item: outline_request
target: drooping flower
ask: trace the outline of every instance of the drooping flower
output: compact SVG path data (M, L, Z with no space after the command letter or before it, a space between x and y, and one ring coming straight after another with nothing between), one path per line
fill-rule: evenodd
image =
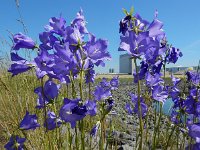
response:
M156 100L164 103L165 101L168 97L168 93L164 90L164 86L162 85L157 85L153 87L152 94L152 98Z
M186 73L188 81L190 81L194 84L198 85L200 82L200 73L199 72L191 71L187 71Z
M14 76L27 71L33 68L33 63L32 63L21 57L16 53L12 52L11 53L11 61L12 61L14 62L8 70L8 72L11 72L12 74L12 76Z
M58 89L58 85L55 84L52 80L48 80L47 82L46 80L44 87L44 91L45 97L47 97L49 99L53 99L57 97L58 95L58 91L59 93Z
M167 56L166 59L168 63L174 63L175 64L177 62L178 58L183 56L182 52L178 49L174 47L173 47L171 48L170 48Z
M65 27L65 23L66 23L65 19L61 17L57 18L55 17L53 17L49 19L49 25L46 25L45 27L46 31L50 32L55 33L62 36L63 34L64 36Z
M196 124L189 125L188 129L189 127L189 135L193 138L200 138L200 123L194 123Z
M132 109L130 103L126 103L125 108L127 111L129 115L133 114L133 110Z
M86 58L87 56L88 60L91 60L97 67L99 63L98 63L99 61L110 60L111 57L107 50L108 45L108 41L106 40L100 39L96 39L95 35L89 34L89 41L87 42L85 47L84 47L86 55Z
M42 47L40 47L40 51L38 55L34 60L37 66L36 69L36 74L38 78L42 78L44 76L48 74L51 75L49 74L54 74L52 70L52 67L55 65L54 60L54 56L53 54L49 54L47 50L46 50Z
M90 132L90 135L95 136L96 135L99 128L101 124L100 125L100 121L97 121L97 122Z
M131 15L127 15L126 17L121 20L119 24L120 28L119 29L119 33L122 33L124 36L127 31L129 26L128 27L128 23L129 23L131 19Z
M138 105L139 107L138 103L139 105L138 100L141 100L140 101L141 116L144 117L145 117L148 110L148 108L144 101L143 97L141 95L140 98L141 99L138 99L138 96L136 94L130 93L132 104L133 102L133 111L130 104L128 102L126 105L126 109L130 115L131 114L133 113L133 112L139 115L137 116L140 116L140 111Z
M105 99L111 96L111 94L110 89L106 89L98 85L97 87L96 85L96 87L93 94L95 98L95 100L101 101L99 100Z
M141 111L141 116L144 117L145 117L148 110L148 109L147 105L143 102L140 103L140 107L141 110L138 109L140 108L138 106L139 106L137 102L134 107L134 108L133 112L134 110L134 113L138 114L138 116L140 116L140 112Z
M26 114L20 124L20 129L25 130L30 130L30 129L34 130L38 127L40 127L40 126L37 121L37 117L34 113L34 115L30 115L28 111L26 111Z
M10 138L9 142L3 147L7 150L24 150L25 149L24 142L27 140L24 138L22 138L17 135L15 136L16 135L12 135Z
M119 81L118 76L116 77L114 77L110 80L111 90L116 90L117 89L119 85Z
M158 38L164 37L165 34L162 28L163 27L163 23L159 20L158 19L154 19L153 22L152 21L147 30L148 32L149 30L149 36L152 37L160 37Z
M91 83L89 82L93 83L95 78L95 74L96 76L95 71L92 67L92 69L87 70L85 75L85 79L86 83Z
M44 125L48 130L52 130L56 128L61 126L62 122L61 119L56 116L54 112L48 111L47 114L47 118L45 122L44 121Z
M21 33L17 33L19 34L15 34L13 37L14 43L14 45L12 49L15 50L19 50L20 48L33 49L34 49L36 45L34 41L29 37L28 37L25 35Z
M177 78L172 75L171 74L171 78L174 86L175 86L182 80L179 78Z
M56 98L58 95L59 89L59 85L57 85L51 80L47 80L44 85L43 90L42 87L38 87L33 91L38 95L37 104L36 108L40 109L45 107L43 106L46 105Z
M87 34L88 32L87 28L86 27L86 22L83 14L83 10L82 9L77 13L77 17L73 20L71 25L74 27L78 28L81 34Z
M76 125L76 121L79 121L83 119L86 115L87 111L87 107L84 105L79 105L79 103L80 99L71 100L66 98L64 99L64 103L60 110L60 115L61 119L65 121L65 122L69 122L70 123L72 128L74 128Z
M115 101L111 98L110 98L106 100L105 105L106 103L105 113L108 114L112 109L115 103Z
M85 104L85 105L87 109L87 114L91 116L95 116L97 112L97 106L95 101L87 100Z

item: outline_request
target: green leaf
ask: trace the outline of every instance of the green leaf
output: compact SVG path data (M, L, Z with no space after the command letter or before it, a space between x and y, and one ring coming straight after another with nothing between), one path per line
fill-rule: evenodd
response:
M134 7L132 5L130 12L131 17L134 12Z
M129 15L129 14L126 9L122 8L123 11L126 16Z

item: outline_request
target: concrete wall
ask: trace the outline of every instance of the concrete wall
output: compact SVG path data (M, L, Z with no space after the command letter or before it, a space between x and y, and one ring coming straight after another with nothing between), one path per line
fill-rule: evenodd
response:
M134 65L133 61L134 60L130 59L130 55L128 54L122 54L124 55L120 55L119 62L119 73L125 73L132 74L133 73Z

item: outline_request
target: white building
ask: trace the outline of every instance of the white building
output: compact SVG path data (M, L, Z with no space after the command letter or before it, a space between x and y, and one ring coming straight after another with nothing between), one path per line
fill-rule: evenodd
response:
M134 66L134 60L132 59L131 58L129 54L122 54L124 55L120 55L119 62L119 73L122 73L133 74L133 71L135 67Z

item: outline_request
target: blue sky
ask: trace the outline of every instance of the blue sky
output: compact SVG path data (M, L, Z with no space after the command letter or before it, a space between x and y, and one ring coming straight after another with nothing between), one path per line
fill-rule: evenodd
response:
M85 17L88 23L87 26L88 30L93 33L99 38L106 38L109 42L109 51L112 57L111 61L106 63L106 68L99 68L97 72L108 72L109 68L114 68L116 72L118 71L119 61L119 55L123 53L117 51L119 44L119 21L124 15L121 8L130 9L133 5L136 12L149 21L153 19L156 8L159 11L158 18L164 22L164 29L166 32L169 42L182 50L184 56L180 59L176 65L189 66L197 65L200 58L200 9L199 10L200 0L193 0L189 1L183 0L169 0L165 1L157 0L96 0L19 0L20 4L20 10L24 21L27 27L29 36L38 41L38 33L42 32L44 25L48 24L49 17L58 16L62 13L62 16L66 19L68 24L69 24L81 7L83 9ZM2 0L0 7L0 39L4 38L9 41L7 29L13 33L23 32L22 25L16 20L20 18L16 8L15 0ZM2 49L9 51L9 47L3 48L0 44L0 50L2 53Z

